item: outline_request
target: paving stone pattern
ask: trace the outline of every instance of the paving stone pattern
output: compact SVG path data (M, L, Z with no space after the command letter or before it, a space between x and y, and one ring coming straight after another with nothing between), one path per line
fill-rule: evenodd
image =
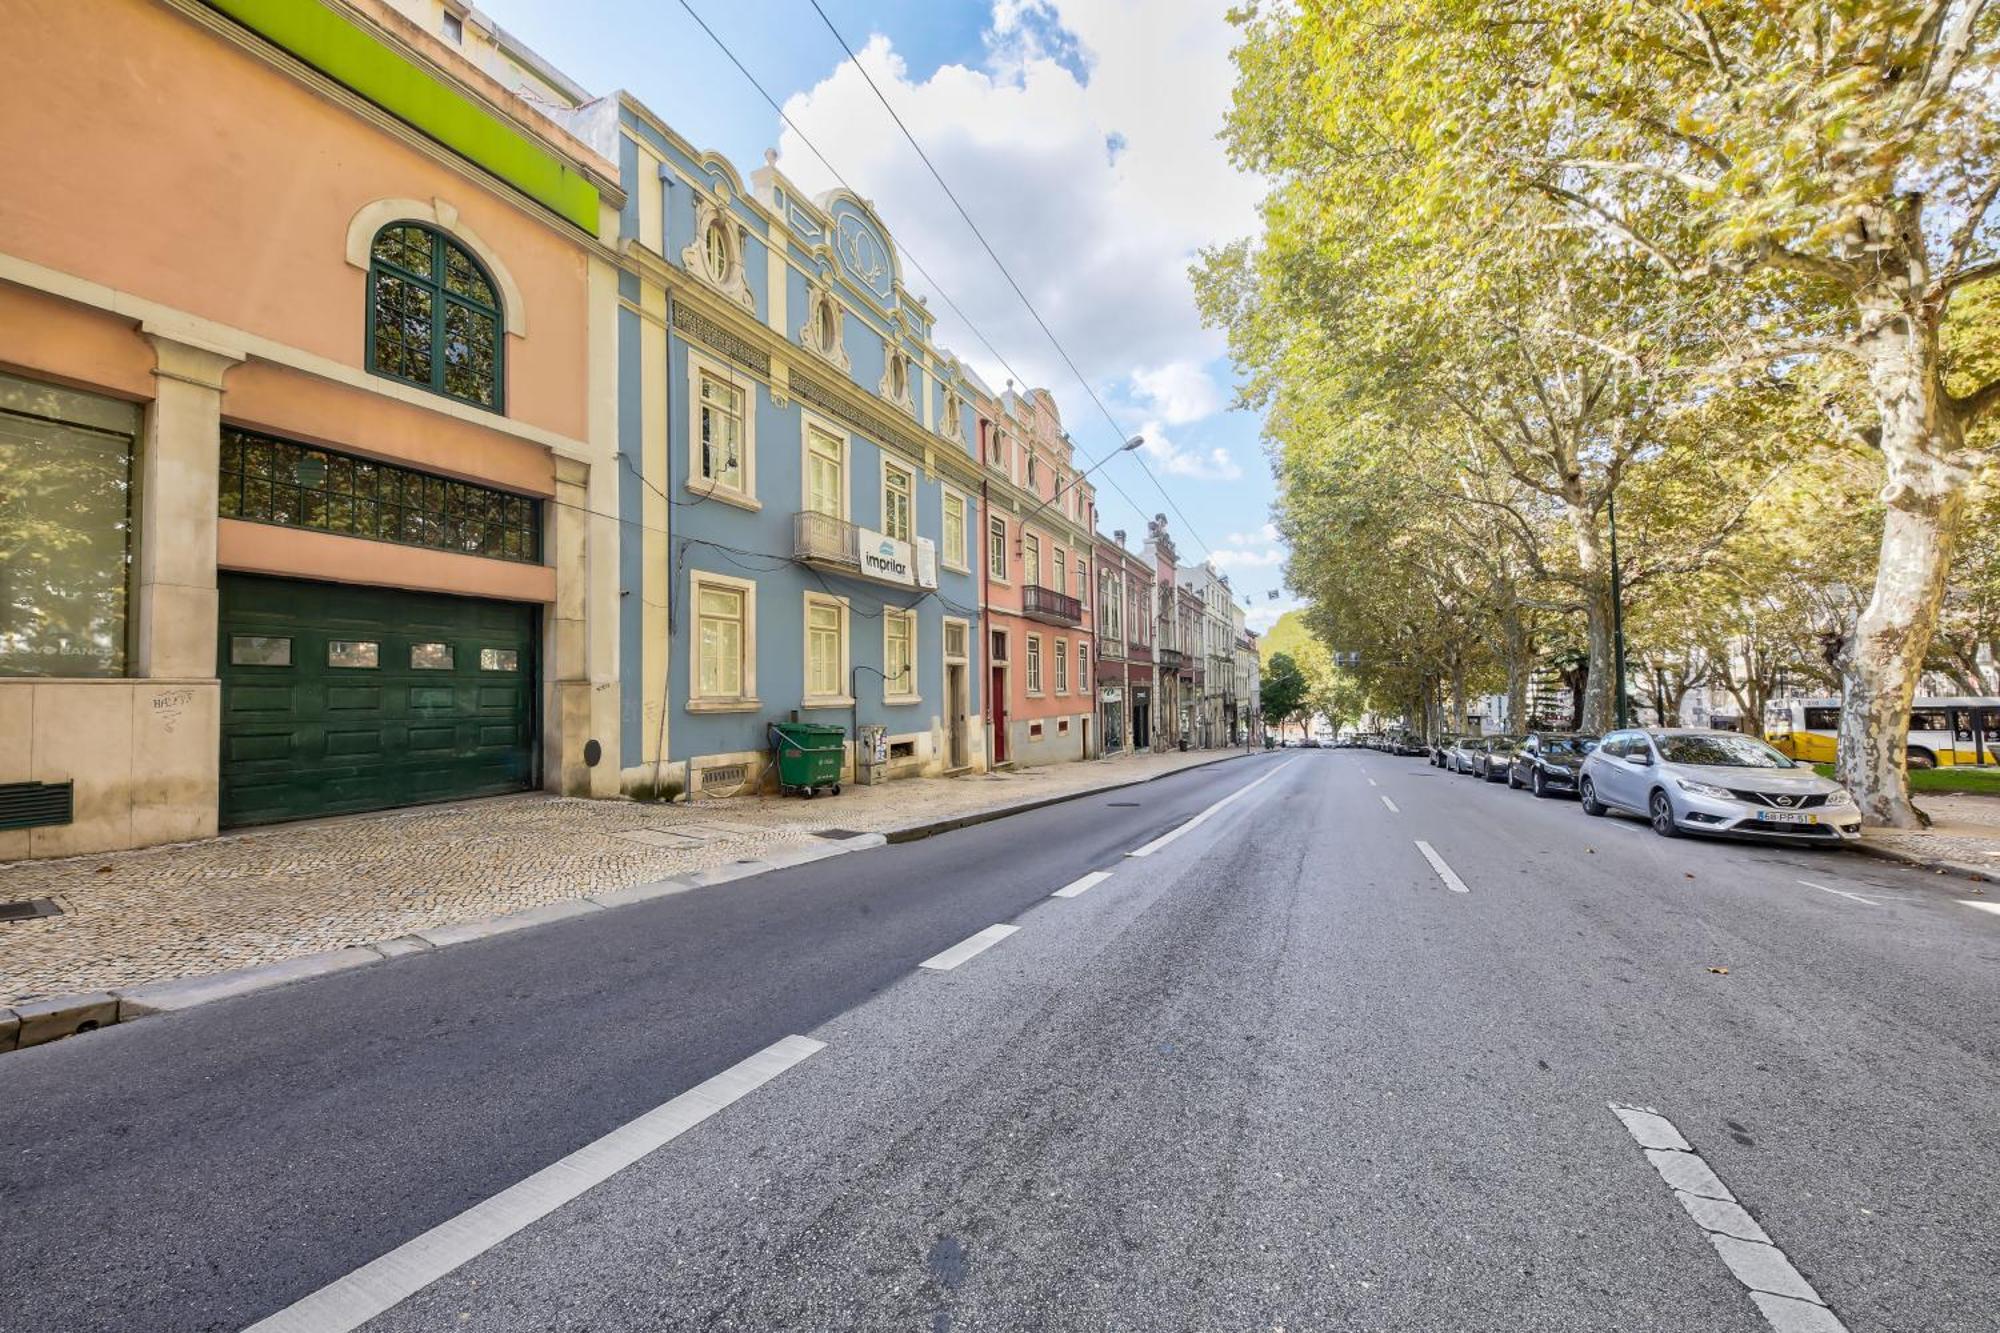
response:
M1935 821L1929 829L1918 831L1865 829L1865 841L1927 864L1950 865L2000 877L2000 798L1972 795L1919 795L1916 802Z
M671 806L524 795L242 832L202 842L86 857L0 864L0 901L53 898L64 915L0 925L0 1006L40 996L100 990L270 963L699 871L818 841L822 830L885 832L1151 777L1223 757L1214 752L1175 752L946 779L906 780L819 798L754 797Z

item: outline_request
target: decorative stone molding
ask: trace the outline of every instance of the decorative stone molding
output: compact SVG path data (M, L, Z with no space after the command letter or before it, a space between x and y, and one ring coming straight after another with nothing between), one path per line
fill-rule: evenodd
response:
M680 254L681 262L688 272L753 313L755 304L744 267L744 229L727 208L726 187L718 187L718 199L697 193L694 239ZM712 264L707 242L713 230L720 239L724 252L720 273Z
M851 373L852 363L844 344L844 316L829 287L817 282L809 282L806 318L799 330L799 338L807 350L844 372ZM823 310L831 332L831 345L822 337L820 329Z
M885 369L877 390L885 399L913 415L917 412L915 393L915 374L911 357L895 341L885 341L884 356ZM901 371L899 388L897 381L899 366Z
M963 423L962 400L955 386L947 383L944 387L942 402L942 415L938 425L938 433L947 439L957 442L963 442Z
M500 291L505 334L525 339L528 329L527 308L519 286L498 254L462 221L456 207L440 197L427 202L404 198L384 198L362 206L348 223L345 254L348 263L366 273L371 267L373 241L383 227L402 220L427 224L452 237L478 258Z

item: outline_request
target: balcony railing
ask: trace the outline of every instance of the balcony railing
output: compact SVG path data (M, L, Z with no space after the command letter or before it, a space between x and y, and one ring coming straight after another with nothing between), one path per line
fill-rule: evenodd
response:
M880 554L871 548L865 560L861 546L859 525L816 511L802 511L794 514L794 559L847 575L900 586L935 586L918 567L918 552L905 543L893 548L886 541Z
M1187 665L1186 655L1181 650L1170 648L1161 648L1156 650L1156 660L1162 670L1176 673L1182 671Z
M1078 598L1030 583L1023 588L1022 615L1041 622L1072 627L1080 625L1082 618L1082 609Z

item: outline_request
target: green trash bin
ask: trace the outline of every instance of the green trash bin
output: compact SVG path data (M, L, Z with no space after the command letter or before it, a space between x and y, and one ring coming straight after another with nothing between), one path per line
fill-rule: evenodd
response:
M798 791L809 800L818 788L829 789L834 796L840 793L840 777L845 755L846 732L839 726L810 723L772 723L769 730L777 755L780 791Z

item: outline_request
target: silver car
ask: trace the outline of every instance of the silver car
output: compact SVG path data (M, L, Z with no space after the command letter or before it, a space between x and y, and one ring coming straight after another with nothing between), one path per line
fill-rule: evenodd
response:
M1578 781L1583 811L1594 817L1616 809L1644 815L1661 837L1690 832L1745 835L1788 842L1829 844L1860 839L1860 813L1850 794L1839 784L1818 776L1810 766L1795 762L1760 739L1735 732L1700 729L1655 729L1612 732L1585 758Z

